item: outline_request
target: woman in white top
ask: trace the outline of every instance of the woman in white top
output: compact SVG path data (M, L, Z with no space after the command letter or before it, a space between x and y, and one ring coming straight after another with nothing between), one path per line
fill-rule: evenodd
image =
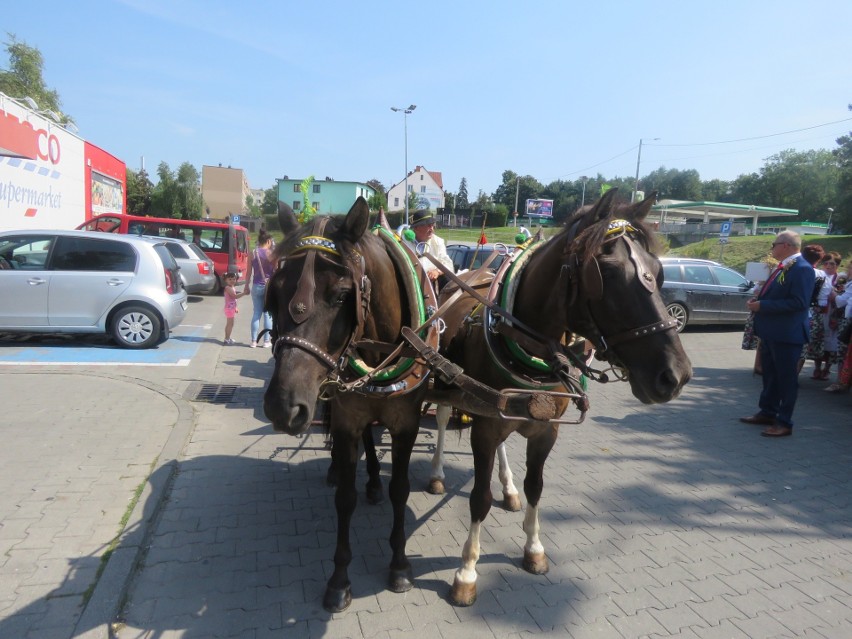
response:
M834 251L828 251L817 266L825 272L825 281L823 285L818 303L823 322L822 356L816 363L817 367L822 363L820 380L829 380L831 367L835 359L838 347L837 338L839 321L842 317L842 313L838 313L835 299L838 293L837 288L839 281L838 271L840 263L840 255Z
M845 356L842 361L839 372L838 382L829 386L824 390L834 393L843 393L848 392L852 383L852 339L847 338L848 342L845 352ZM834 298L834 302L838 308L844 309L844 320L839 332L843 332L848 325L852 324L852 260L849 260L846 267L847 279L847 283L843 292Z

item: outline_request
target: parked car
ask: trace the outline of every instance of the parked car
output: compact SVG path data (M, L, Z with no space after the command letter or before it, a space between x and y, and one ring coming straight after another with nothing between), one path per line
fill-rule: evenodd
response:
M503 250L504 245L489 245L479 246L477 251L477 245L451 244L446 246L448 255L452 259L455 271L459 272L463 270L472 270L480 267L496 249ZM496 270L500 266L505 258L505 255L498 255L490 264L489 269Z
M217 281L214 263L196 243L174 238L153 238L162 241L174 258L180 270L179 274L183 285L188 294L208 294L217 290Z
M125 348L150 348L167 339L171 330L183 321L187 308L187 294L181 283L178 266L162 239L150 239L127 235L57 230L22 230L0 232L0 295L5 302L0 307L0 333L105 333Z
M670 257L662 257L661 261L664 273L664 283L661 290L661 294L669 315L678 322L677 331L681 332L687 325L712 324L744 324L749 314L746 304L747 300L755 295L755 283L747 279L739 273L716 262L701 259Z

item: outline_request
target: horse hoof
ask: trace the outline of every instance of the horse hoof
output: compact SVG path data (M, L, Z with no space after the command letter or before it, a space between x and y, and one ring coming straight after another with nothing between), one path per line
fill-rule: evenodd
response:
M398 570L391 569L389 577L389 588L392 592L399 593L407 592L413 588L413 578L411 568L407 568Z
M454 581L450 595L451 602L456 605L461 606L471 606L476 600L477 595L476 588L476 583L469 583L461 582L457 579Z
M351 595L351 588L348 586L342 589L328 587L325 593L323 601L323 606L326 611L333 613L344 612L350 605L352 600Z
M519 494L510 494L504 493L503 505L505 510L512 512L517 512L521 510L522 506Z
M445 487L442 479L432 478L429 483L428 489L427 489L430 494L437 495L441 495L445 494Z
M373 488L368 485L366 488L366 497L368 502L372 505L376 505L380 504L384 501L384 497L383 490L380 484L377 488Z
M523 567L528 573L539 575L546 574L549 569L548 561L544 553L530 553L525 550L523 562Z

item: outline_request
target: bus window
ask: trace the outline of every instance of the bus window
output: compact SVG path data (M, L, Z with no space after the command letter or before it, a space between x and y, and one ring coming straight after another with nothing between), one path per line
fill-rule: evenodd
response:
M91 220L80 227L82 230L104 232L115 232L120 226L121 220L118 218L107 216L101 216Z

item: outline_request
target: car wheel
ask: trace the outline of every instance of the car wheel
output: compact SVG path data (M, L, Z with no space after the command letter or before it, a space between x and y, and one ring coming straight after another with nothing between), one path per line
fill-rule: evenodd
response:
M139 349L152 347L159 342L162 331L161 323L157 315L148 308L136 306L128 306L118 310L112 319L111 332L114 339L119 345L126 348Z
M667 306L667 312L670 317L676 320L677 324L676 330L679 333L683 331L687 324L688 318L688 311L684 306L678 303L673 303Z

